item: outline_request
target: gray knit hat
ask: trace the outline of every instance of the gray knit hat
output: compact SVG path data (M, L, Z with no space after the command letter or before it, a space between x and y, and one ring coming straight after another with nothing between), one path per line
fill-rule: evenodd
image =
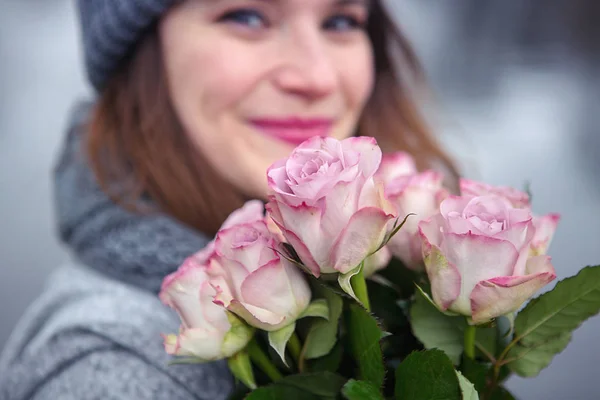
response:
M110 76L128 54L147 28L166 10L178 0L78 0L82 30L86 69L89 80L96 90L101 90Z

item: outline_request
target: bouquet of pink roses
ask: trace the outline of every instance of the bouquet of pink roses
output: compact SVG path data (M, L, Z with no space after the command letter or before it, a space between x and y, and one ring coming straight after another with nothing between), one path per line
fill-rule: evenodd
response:
M359 137L340 141L330 138L313 138L298 146L288 158L272 165L266 173L271 193L265 212L262 202L252 201L230 215L210 244L188 259L176 272L165 278L159 298L179 313L182 323L179 333L164 335L165 350L176 357L175 362L204 362L226 359L239 387L232 396L251 400L289 398L300 399L511 399L501 383L512 373L527 377L536 376L569 342L572 331L586 319L600 311L600 267L587 267L532 301L527 301L557 277L549 256L545 255L560 217L555 214L540 216L532 214L528 193L461 179L461 196L454 196L442 187L442 174L432 171L418 172L412 158L403 152L384 156L373 138Z

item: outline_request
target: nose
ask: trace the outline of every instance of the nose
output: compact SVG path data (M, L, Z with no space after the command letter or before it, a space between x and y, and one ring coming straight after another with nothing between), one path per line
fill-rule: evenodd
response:
M336 90L338 83L338 75L332 52L321 32L303 32L293 35L288 35L287 40L283 40L280 48L279 57L280 61L275 73L275 83L283 91L312 100L325 97Z

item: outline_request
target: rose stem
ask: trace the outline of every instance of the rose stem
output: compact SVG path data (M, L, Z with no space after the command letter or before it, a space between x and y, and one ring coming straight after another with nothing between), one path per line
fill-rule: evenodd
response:
M354 275L351 279L351 285L353 290L355 294L359 300L363 305L367 311L370 311L370 305L364 272L364 261L360 266L360 270L358 274Z
M247 351L253 363L256 365L274 382L282 378L282 375L265 354L258 344L254 338L247 346Z
M476 330L476 326L472 325L467 325L467 326L464 332L464 350L465 356L471 359L475 359L475 344Z
M301 343L295 331L290 338L289 342L288 343L288 348L292 356L296 362L298 362L300 358L301 348Z

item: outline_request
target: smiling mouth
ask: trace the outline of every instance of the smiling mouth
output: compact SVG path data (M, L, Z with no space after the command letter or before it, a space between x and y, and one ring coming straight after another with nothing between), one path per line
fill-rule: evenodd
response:
M249 122L261 132L266 135L293 145L297 145L315 136L324 137L329 136L333 126L333 119L319 118L311 119L291 118L285 119L254 119Z

